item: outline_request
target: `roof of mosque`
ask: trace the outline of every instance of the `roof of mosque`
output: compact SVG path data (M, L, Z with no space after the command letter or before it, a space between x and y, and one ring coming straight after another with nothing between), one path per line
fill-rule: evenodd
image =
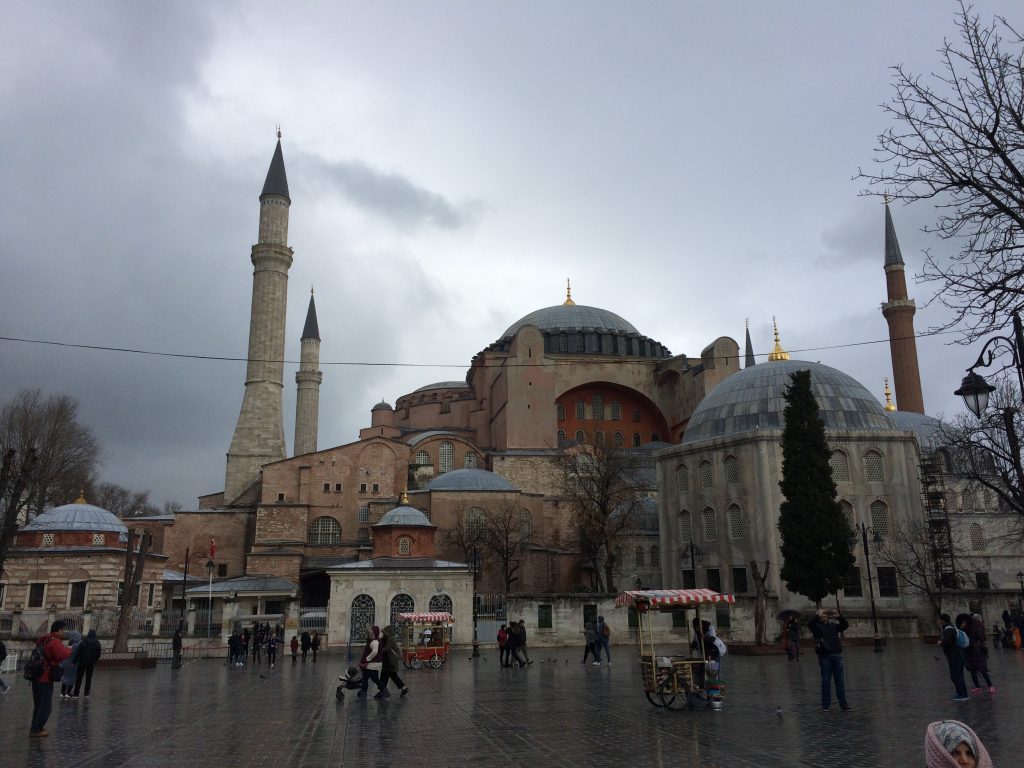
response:
M431 479L424 488L429 491L515 491L520 490L505 478L490 471L477 468L454 469Z
M420 387L413 391L418 392L436 389L463 389L471 387L465 380L460 381L445 381L437 382Z
M390 510L382 516L379 522L374 525L374 527L401 526L408 527L434 527L430 521L422 511L413 507L407 505L403 505Z
M885 413L896 429L915 432L920 448L924 451L930 451L938 448L942 444L943 424L940 420L927 415L909 411L893 411Z
M376 404L372 407L371 411L378 411L382 410L393 411L393 407L387 402L382 400Z
M630 323L615 313L600 308L576 304L560 304L536 310L524 316L507 328L499 339L511 338L522 328L528 325L534 326L543 331L572 331L595 330L601 332L610 332L639 335L639 331Z
M290 201L289 191L284 164L280 138L279 137L276 146L261 195L262 196L271 195L275 195L284 197Z
M63 531L114 532L126 534L128 529L116 515L102 508L82 502L76 502L47 510L33 519L21 530L26 531Z
M879 402L864 386L843 372L822 364L795 360L776 360L744 369L726 378L705 397L694 411L684 433L682 443L690 443L763 429L781 429L784 425L785 391L790 383L790 374L804 369L811 372L811 386L820 410L820 416L827 430L849 430L893 431L895 427Z

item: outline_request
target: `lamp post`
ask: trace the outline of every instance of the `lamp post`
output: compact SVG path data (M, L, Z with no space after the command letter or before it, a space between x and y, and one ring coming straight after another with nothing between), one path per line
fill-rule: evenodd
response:
M211 637L213 612L212 601L212 580L215 569L215 564L213 560L209 559L206 565L206 569L208 573L209 582L208 593L208 606L209 610L207 635L208 639Z
M860 530L865 556L865 565L869 590L870 603L873 626L874 653L881 653L884 649L882 644L878 627L873 580L871 572L868 533L872 531L872 539L876 544L880 544L883 537L862 522L855 526L855 531ZM851 538L851 549L855 548L856 538Z
M480 555L478 546L474 545L472 557L473 589L473 630L472 657L477 659L480 655L478 636L478 617L477 594L477 584L480 567Z
M1021 610L1024 611L1024 572L1018 572L1017 577L1020 585L1021 593Z
M688 563L693 573L693 588L697 588L696 566L702 562L702 552L700 548L695 545L692 539L689 542L688 550L684 550L680 556L684 563ZM684 577L684 588L685 586L685 575Z

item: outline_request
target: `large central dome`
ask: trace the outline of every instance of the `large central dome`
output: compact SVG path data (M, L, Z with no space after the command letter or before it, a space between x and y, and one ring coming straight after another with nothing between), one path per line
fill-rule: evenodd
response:
M600 308L576 304L561 304L536 310L521 318L510 326L502 335L499 340L512 338L523 327L529 325L535 326L543 332L572 331L594 331L608 333L631 334L639 335L637 329L630 323L615 313Z

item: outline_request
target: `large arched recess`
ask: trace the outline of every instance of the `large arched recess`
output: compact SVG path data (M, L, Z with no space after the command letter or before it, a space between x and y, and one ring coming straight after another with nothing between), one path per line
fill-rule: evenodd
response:
M633 446L633 434L639 434L641 444L647 444L656 438L667 443L671 439L667 421L655 403L638 391L609 382L597 381L581 385L567 391L556 399L556 408L561 415L563 408L565 418L557 422L557 429L564 431L567 439L572 441L579 430L585 433L585 442L593 444L599 431L603 434L605 444L612 447L615 431L623 434L623 447ZM603 408L603 418L594 418L595 396L601 396ZM584 418L578 418L577 403L584 402ZM617 419L613 418L615 402L619 404Z

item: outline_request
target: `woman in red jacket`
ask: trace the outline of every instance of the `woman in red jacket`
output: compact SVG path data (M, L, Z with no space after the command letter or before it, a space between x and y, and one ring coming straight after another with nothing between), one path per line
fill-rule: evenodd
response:
M33 713L30 729L30 737L45 737L49 734L44 727L51 713L54 680L59 677L57 670L61 662L71 655L71 651L63 642L66 624L59 620L52 623L50 632L37 640L36 644L42 646L45 662L42 673L38 679L32 681Z

